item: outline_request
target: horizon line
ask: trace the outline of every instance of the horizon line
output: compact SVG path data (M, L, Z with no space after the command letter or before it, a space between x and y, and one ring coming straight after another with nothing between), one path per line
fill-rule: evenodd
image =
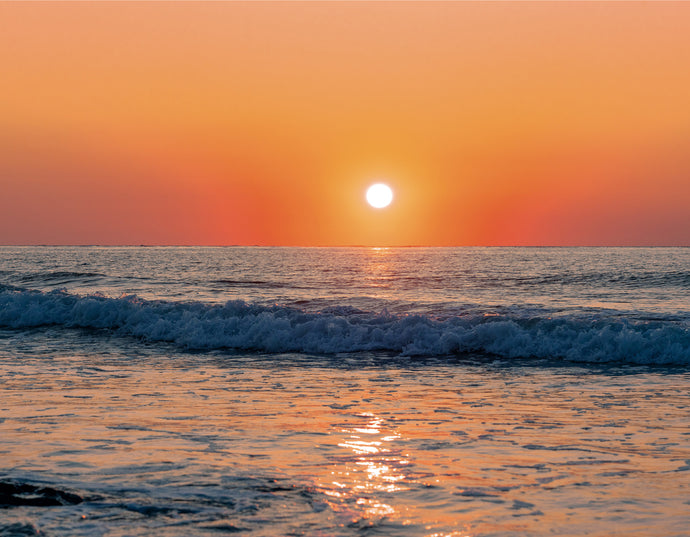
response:
M498 244L488 245L476 244L454 245L425 245L421 244L399 245L366 245L362 244L340 245L292 245L270 244L173 244L141 243L120 243L114 244L102 243L43 243L25 244L0 244L0 248L13 247L102 247L123 248L127 247L156 248L194 248L198 247L219 248L377 248L381 249L388 248L512 248L690 248L690 244L636 244L632 245L616 244L600 244L596 245L578 244L567 244L563 245L553 244Z

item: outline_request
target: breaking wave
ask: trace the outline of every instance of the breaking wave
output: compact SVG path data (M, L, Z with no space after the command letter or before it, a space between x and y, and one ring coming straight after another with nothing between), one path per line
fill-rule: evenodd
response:
M189 349L204 350L225 349L274 353L351 353L363 351L382 351L407 356L431 356L481 353L506 358L555 358L579 362L622 362L638 364L690 364L690 324L685 320L665 318L653 319L633 319L605 311L589 314L557 314L548 310L515 312L498 315L469 314L440 319L429 315L394 315L387 312L373 313L349 307L325 309L319 312L308 312L292 307L259 305L240 301L230 301L222 305L194 302L146 301L134 295L112 298L99 295L79 295L60 291L44 292L0 285L0 327L22 329L51 325L70 328L100 329L153 342L169 342Z

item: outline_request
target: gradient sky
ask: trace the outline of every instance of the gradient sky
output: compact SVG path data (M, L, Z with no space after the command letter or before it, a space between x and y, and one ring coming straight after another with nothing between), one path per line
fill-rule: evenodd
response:
M0 2L0 244L488 245L690 245L690 2L381 2L40 3ZM374 210L363 201L367 184L385 180L395 189L396 200L388 209Z

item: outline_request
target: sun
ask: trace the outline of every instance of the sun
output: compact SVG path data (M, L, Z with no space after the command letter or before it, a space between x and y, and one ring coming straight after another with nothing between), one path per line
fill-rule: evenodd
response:
M393 191L388 185L381 183L372 184L367 190L366 195L367 202L374 208L383 208L389 205L393 199Z

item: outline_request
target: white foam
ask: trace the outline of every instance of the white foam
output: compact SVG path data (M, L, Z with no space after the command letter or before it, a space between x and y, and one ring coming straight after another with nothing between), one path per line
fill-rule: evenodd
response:
M334 308L318 313L308 313L298 309L278 306L269 307L238 301L215 305L197 302L183 303L143 300L135 296L112 298L95 295L81 296L61 291L42 292L6 287L0 294L0 326L19 329L48 325L112 330L121 335L138 337L148 341L171 342L190 349L232 349L276 353L283 352L328 353L369 351L385 351L407 356L430 356L460 354L470 352L485 353L507 358L535 357L542 358L558 358L581 362L625 362L639 364L690 364L690 328L687 323L676 320L641 321L600 314L587 317L572 315L551 318L549 311L537 316L534 311L487 317L478 315L457 316L441 320L421 315L393 315L387 312L375 314L347 308Z

